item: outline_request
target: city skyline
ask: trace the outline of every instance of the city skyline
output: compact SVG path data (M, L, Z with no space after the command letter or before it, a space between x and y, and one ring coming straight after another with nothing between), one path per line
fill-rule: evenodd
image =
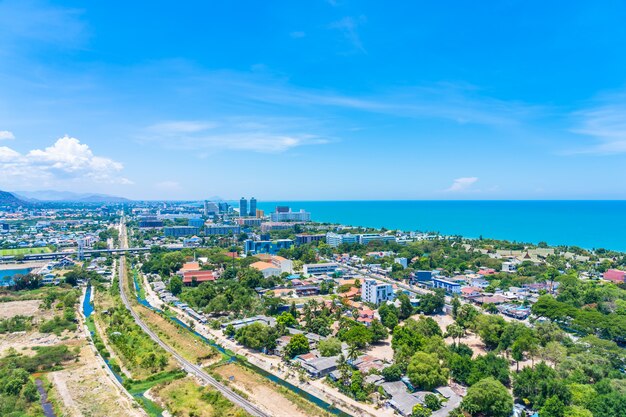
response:
M216 194L230 201L249 194L265 201L455 199L626 199L621 167L626 160L626 118L624 5L571 2L566 6L534 2L487 3L480 5L418 5L398 3L391 7L368 2L320 1L302 7L285 1L269 4L206 4L195 2L162 9L124 3L124 14L108 3L86 5L73 1L34 1L0 1L0 189L9 191L50 189L88 193L102 193L136 199L204 200Z

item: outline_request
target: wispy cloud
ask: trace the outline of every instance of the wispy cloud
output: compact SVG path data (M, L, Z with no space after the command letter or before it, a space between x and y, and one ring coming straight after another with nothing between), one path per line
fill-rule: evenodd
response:
M592 137L596 142L590 146L584 146L569 153L577 153L616 154L626 152L626 93L622 93L604 97L596 104L573 114L577 125L571 132Z
M36 0L7 0L0 3L0 50L5 50L10 47L17 48L21 51L25 44L19 41L26 41L29 46L31 41L37 44L52 44L64 47L76 47L82 44L86 36L86 27L80 17L82 13L80 10L50 5L45 2Z
M269 119L264 121L242 118L235 118L217 122L195 122L183 121L160 123L148 127L140 134L140 140L160 143L167 148L189 150L218 151L224 150L249 151L263 153L279 153L287 151L293 148L309 145L316 145L328 143L330 139L313 134L300 131L286 132L283 127L295 124L287 119Z
M4 131L0 131L0 140L11 140L15 139L15 138L14 134L10 131L6 131L6 130Z
M119 175L123 168L122 164L108 158L94 155L90 147L77 139L67 136L58 139L53 145L42 149L35 149L23 154L8 147L0 147L0 171L3 175L4 185L8 184L12 186L36 183L41 184L53 184L59 181L64 182L74 180L82 181L86 180L97 183L131 184L130 180Z
M444 191L449 192L459 192L466 191L474 184L478 181L478 177L461 177L454 180L451 186Z
M302 38L306 36L306 33L303 31L294 31L290 33L290 36L295 39Z
M363 25L367 20L365 16L361 16L354 18L350 16L347 16L330 24L328 28L339 30L343 35L346 40L350 43L354 50L363 53L368 53L364 47L358 32L359 26Z

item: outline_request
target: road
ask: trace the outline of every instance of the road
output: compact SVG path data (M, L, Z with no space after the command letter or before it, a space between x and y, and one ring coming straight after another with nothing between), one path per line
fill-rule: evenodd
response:
M185 359L172 348L161 340L142 320L137 313L133 310L125 292L126 272L126 257L121 256L119 266L119 281L120 295L124 304L131 314L135 321L142 329L146 333L158 344L175 358L185 371L195 376L201 380L217 389L221 394L236 405L240 407L253 416L260 417L271 417L271 415L265 412L215 379L198 366ZM125 247L127 243L126 229L124 223L124 219L122 219L120 230L120 239L121 245Z

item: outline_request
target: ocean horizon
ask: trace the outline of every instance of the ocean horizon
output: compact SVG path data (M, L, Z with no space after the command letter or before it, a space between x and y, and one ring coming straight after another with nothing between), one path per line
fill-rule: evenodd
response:
M274 210L277 205L288 205L295 211L302 209L311 212L312 221L337 223L346 225L428 232L436 232L446 235L458 235L468 238L489 238L536 244L542 242L552 245L578 246L587 249L602 248L626 252L626 200L375 200L293 201L259 201L256 206L268 213Z

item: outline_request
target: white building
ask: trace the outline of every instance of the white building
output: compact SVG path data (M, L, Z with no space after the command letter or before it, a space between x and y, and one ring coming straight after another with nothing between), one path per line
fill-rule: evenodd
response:
M361 295L362 301L367 302L378 305L382 302L394 299L394 295L393 288L391 284L381 283L375 280L371 279L367 279L363 284L361 290Z
M336 247L342 244L353 244L358 243L358 237L349 233L345 234L339 234L331 232L328 232L326 236L326 243L332 247Z
M306 275L312 275L333 274L337 269L338 265L335 263L321 263L317 264L307 264L303 265L303 273Z
M406 269L408 266L408 259L403 257L398 257L394 259L394 262L399 264L404 268Z
M363 244L361 245L366 245L370 242L374 241L393 242L397 241L396 240L395 236L384 235L376 234L360 234L362 235L358 235L358 243Z
M272 222L287 222L291 221L298 222L310 222L310 213L305 211L303 208L299 211L295 212L290 211L286 212L277 212L271 213L270 217Z
M502 262L502 266L501 271L503 272L512 273L516 272L516 264L512 262Z

